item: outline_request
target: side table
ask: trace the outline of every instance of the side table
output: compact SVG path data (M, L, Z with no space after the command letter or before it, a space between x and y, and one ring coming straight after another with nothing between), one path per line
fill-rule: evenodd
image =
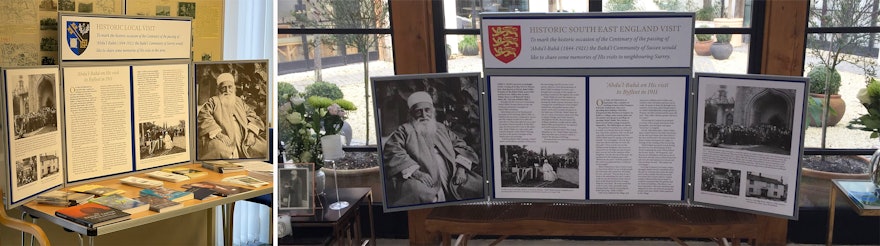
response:
M850 207L860 216L880 216L880 201L874 193L875 188L870 180L850 180L832 179L831 189L829 193L829 209L828 228L826 245L832 245L834 221L835 215L835 206L836 196L838 192L846 196L846 200Z
M315 214L311 216L299 217L291 217L291 225L294 232L299 228L319 227L332 228L331 243L342 245L362 245L362 241L360 210L360 205L364 204L368 205L370 233L369 245L376 245L375 234L373 226L373 220L372 201L373 203L372 190L368 187L360 187L356 188L338 188L338 198L336 190L327 190L325 200L328 204L340 200L349 202L350 206L339 210L331 210L325 204L324 208L315 210ZM304 243L288 235L288 237L279 238L278 245L294 245ZM357 242L352 244L351 241Z

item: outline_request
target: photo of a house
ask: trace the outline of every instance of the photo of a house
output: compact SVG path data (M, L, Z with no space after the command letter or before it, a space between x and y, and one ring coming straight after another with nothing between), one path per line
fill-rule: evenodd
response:
M785 183L781 175L776 178L764 175L760 173L747 172L747 178L748 182L746 196L770 200L781 201L783 202L787 200L788 184Z

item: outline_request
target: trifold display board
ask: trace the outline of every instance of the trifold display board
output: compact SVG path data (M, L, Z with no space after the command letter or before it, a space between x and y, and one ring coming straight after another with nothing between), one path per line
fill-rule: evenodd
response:
M485 81L477 87L484 96L472 103L471 82L478 74L412 75L374 78L386 212L489 200L613 203L691 203L797 219L797 184L801 160L806 78L751 75L692 74L694 13L605 13L599 14L483 13L481 21ZM473 178L484 184L483 192L470 192ZM468 126L466 119L477 117L482 123Z
M58 19L59 41L60 66L27 68L3 68L4 122L9 126L5 132L7 147L6 171L8 183L5 204L9 207L17 206L44 192L71 183L79 183L192 160L190 115L192 90L191 75L191 18L153 18L60 13ZM169 137L163 144L161 137Z

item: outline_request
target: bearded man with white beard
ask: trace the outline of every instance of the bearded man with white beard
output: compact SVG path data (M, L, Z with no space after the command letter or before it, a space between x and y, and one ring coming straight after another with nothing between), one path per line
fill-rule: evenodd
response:
M265 125L252 108L240 98L236 94L235 77L230 73L221 73L216 79L219 91L218 95L210 97L201 107L198 114L198 128L203 146L199 153L200 159L231 159L248 158L261 159L266 158L268 147L267 142L258 135Z
M413 205L478 198L482 197L482 176L471 171L479 162L479 158L472 148L465 143L460 137L435 119L435 109L430 94L422 91L413 93L406 99L412 120L399 126L390 136L384 146L383 151L388 201L391 206Z

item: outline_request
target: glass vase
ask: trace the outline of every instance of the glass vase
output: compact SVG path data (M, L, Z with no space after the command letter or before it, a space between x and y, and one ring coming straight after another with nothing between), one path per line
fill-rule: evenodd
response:
M318 169L320 170L315 171L315 194L321 196L325 195L326 183L326 175L323 170Z
M874 153L871 158L870 161L870 167L869 172L870 178L875 187L879 192L880 190L880 148L878 148Z

